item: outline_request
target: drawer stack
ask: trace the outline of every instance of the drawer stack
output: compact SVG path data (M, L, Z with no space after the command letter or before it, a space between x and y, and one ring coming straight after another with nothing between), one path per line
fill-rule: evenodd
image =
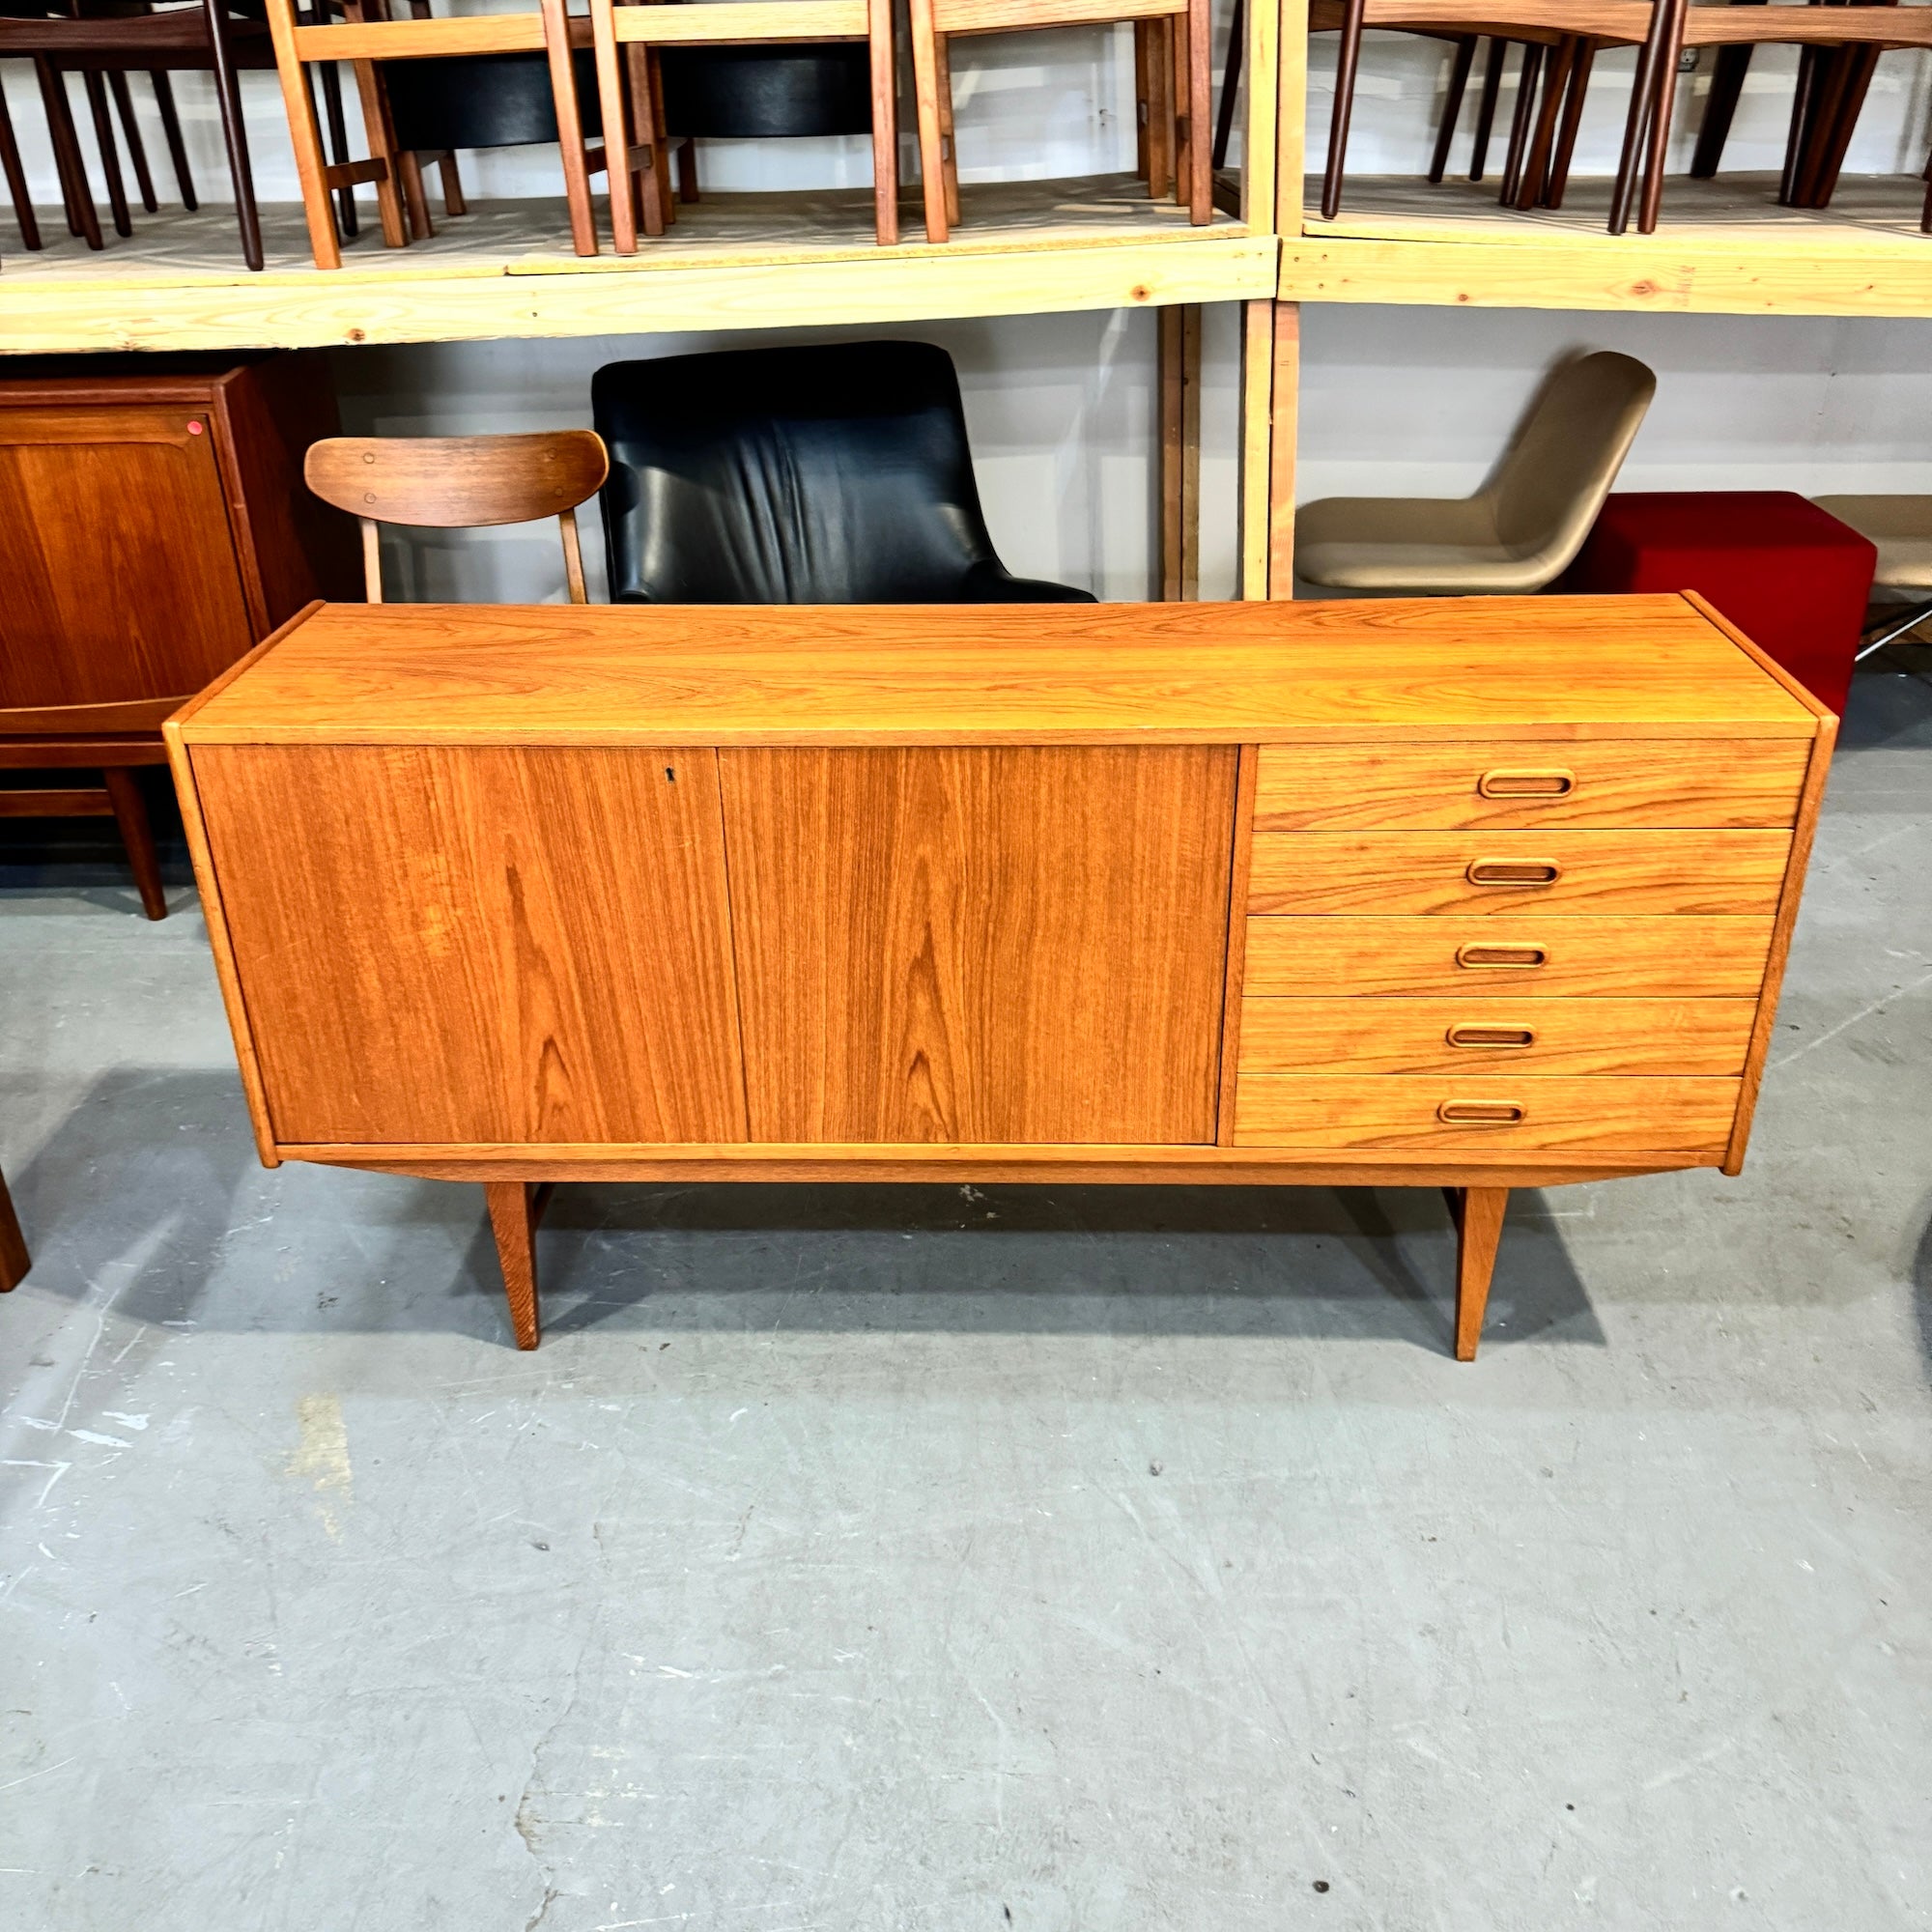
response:
M1732 1130L1810 750L1808 740L1602 740L1262 747L1257 770L1235 1116L1235 1144L1320 1151L1720 1155Z

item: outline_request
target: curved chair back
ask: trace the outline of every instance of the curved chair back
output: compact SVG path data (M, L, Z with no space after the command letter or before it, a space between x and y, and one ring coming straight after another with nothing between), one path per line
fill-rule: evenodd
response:
M1612 352L1597 352L1565 365L1553 375L1486 493L1493 503L1497 537L1510 553L1548 567L1547 582L1577 555L1613 484L1656 392L1655 373L1634 358Z
M488 54L384 63L382 76L397 149L404 152L474 150L556 143L561 138L550 66L545 53ZM600 136L603 130L593 53L580 48L573 56L582 134Z
M913 342L870 342L694 355L606 365L592 379L593 418L611 453L611 476L602 497L612 600L706 603L914 603L1085 600L1065 586L1015 582L1001 566L981 513L956 376L944 350Z
M576 430L517 435L412 439L333 438L311 444L304 462L305 480L313 494L358 518L362 531L367 599L383 602L377 526L383 523L433 527L473 527L524 523L554 515L559 520L571 602L587 602L575 510L601 487L610 469L604 443L593 431Z

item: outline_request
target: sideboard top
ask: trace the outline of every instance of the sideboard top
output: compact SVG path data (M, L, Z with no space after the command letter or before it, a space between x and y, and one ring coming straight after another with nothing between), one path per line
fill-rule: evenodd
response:
M185 743L335 742L711 745L749 744L1250 742L1319 738L1604 735L1810 737L1820 714L1686 597L1662 595L1263 603L874 607L314 606L177 717Z

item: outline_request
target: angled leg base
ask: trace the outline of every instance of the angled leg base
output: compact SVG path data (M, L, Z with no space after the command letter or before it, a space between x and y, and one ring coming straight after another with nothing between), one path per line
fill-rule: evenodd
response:
M1509 1192L1505 1187L1467 1187L1443 1189L1458 1232L1458 1270L1455 1354L1459 1361L1473 1361L1476 1357Z
M540 1339L538 1286L533 1238L553 1191L552 1184L514 1180L485 1183L486 1197L517 1348L523 1350L536 1350Z

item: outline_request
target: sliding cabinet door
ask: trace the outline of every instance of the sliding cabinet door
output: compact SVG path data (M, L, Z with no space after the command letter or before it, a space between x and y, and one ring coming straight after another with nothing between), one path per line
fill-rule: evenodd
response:
M751 1134L755 1141L847 1143L1196 1143L1213 1141L1236 764L1233 747L729 750L720 753Z
M196 782L276 1138L281 1143L528 1144L742 1141L747 1130L731 978L716 753L705 751L437 747L200 747L192 753Z

